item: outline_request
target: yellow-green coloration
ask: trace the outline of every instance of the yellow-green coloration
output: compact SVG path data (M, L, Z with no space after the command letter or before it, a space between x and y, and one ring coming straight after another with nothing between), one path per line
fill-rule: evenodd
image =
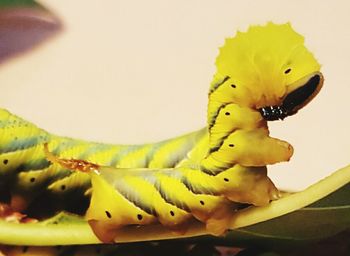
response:
M220 52L216 62L217 72L211 86L212 91L219 80L229 76L228 85L235 85L235 89L222 87L220 91L217 91L216 96L212 95L212 99L216 98L219 102L235 103L244 106L255 108L278 105L283 97L294 89L289 86L300 79L319 70L320 66L312 54L304 45L304 37L294 31L289 23L281 25L277 25L270 23L264 26L251 26L246 33L238 32L235 37L226 39L224 46L220 48Z
M303 86L312 75L319 74L320 65L304 45L304 38L293 30L289 24L277 25L269 23L265 26L251 26L246 33L238 32L235 37L226 39L225 44L221 49L216 61L217 71L212 82L209 94L208 115L208 122L210 137L209 147L211 152L201 164L208 172L217 173L233 164L241 164L245 166L261 166L289 160L293 152L292 146L286 142L275 139L269 137L267 122L263 119L258 110L263 107L281 105L288 94ZM315 94L319 91L322 85L322 80L315 90ZM313 98L314 94L309 99L304 101L304 105Z
M121 227L134 224L143 225L157 222L179 234L185 233L187 229L187 220L194 219L205 223L208 232L215 235L221 235L226 231L232 215L238 206L233 202L253 202L262 205L267 203L266 199L257 200L263 195L269 198L277 192L272 183L266 176L266 169L262 168L254 170L236 166L215 176L209 175L197 170L180 167L173 169L115 169L108 167L101 167L91 174L93 191L90 206L87 212L86 217L98 237L105 242L112 241L115 237L115 233Z
M117 230L126 225L147 225L158 222L176 232L180 233L186 231L188 220L192 218L205 223L208 231L216 235L221 234L227 229L229 221L240 203L264 205L279 197L278 191L267 176L266 165L289 160L293 153L293 148L289 143L270 137L267 122L269 116L274 115L281 119L295 113L309 102L321 89L323 80L319 65L311 53L305 48L303 37L292 30L289 24L278 25L270 23L264 26L254 26L244 33L239 33L233 38L227 39L217 58L217 70L209 92L208 117L208 127L199 131L160 143L130 146L93 143L52 135L28 123L4 110L0 110L0 160L3 166L0 170L0 191L9 189L12 206L16 209L29 209L29 212L35 212L35 206L30 203L44 200L53 200L58 208L80 213L86 213L86 217L94 231L102 240L109 241L113 239ZM47 160L43 150L43 143L47 143L50 150L59 159L80 159L103 166L90 173L73 172L55 162L52 164ZM78 207L75 203L85 201L86 205ZM91 199L88 210L86 211L90 193ZM282 112L276 114L275 109Z
M0 191L10 191L12 208L22 210L30 207L31 202L40 199L44 194L47 199L62 200L63 205L59 206L66 210L71 210L66 201L73 205L85 198L87 205L89 198L83 195L91 186L88 174L73 172L58 165L52 164L46 159L43 149L44 143L48 143L51 150L57 155L63 158L73 158L82 159L102 165L117 167L132 168L152 167L161 168L172 168L185 157L187 153L195 146L197 142L206 137L206 130L202 130L170 140L153 144L137 145L109 145L55 136L16 116L1 108L0 113Z

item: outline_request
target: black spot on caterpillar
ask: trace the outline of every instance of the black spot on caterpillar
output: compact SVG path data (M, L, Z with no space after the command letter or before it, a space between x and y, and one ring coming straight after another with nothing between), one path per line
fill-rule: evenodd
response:
M285 70L284 73L286 74L290 73L291 69L289 68Z
M108 218L112 218L112 217L109 211L105 211L106 215Z
M90 186L90 180L93 188L89 207L86 216L95 233L105 242L113 239L106 230L117 229L126 225L144 225L159 223L177 232L185 232L187 223L193 219L203 222L212 234L223 234L231 217L236 202L258 205L264 205L278 197L278 192L267 176L266 165L289 160L294 150L288 143L269 136L267 121L278 119L294 114L314 97L322 87L323 80L319 65L311 53L305 47L303 37L293 31L289 24L277 25L269 23L264 26L254 26L247 31L227 40L216 61L217 69L209 93L208 116L208 128L179 138L151 145L116 146L80 141L54 136L6 112L1 112L0 127L4 131L0 146L1 158L9 160L0 174L2 179L25 191L32 188L32 201L36 195L47 189L51 193L62 194L80 187L82 192L76 194L83 195ZM40 150L45 142L54 154ZM246 44L253 41L269 36L259 44ZM248 56L255 56L254 59L242 58L242 50ZM292 51L296 47L304 50L298 52ZM31 182L31 177L35 177L35 182ZM22 197L28 196L23 192Z

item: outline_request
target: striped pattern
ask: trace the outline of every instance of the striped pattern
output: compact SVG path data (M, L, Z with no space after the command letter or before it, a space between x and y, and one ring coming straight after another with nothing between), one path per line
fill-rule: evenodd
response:
M206 137L206 132L204 129L187 135L153 144L137 145L114 145L95 143L52 135L30 123L14 115L1 108L0 113L0 181L0 191L11 188L13 194L22 196L29 202L37 197L42 193L50 193L60 195L64 195L72 191L78 191L82 197L90 187L90 178L86 175L78 174L63 168L46 160L43 149L43 144L48 143L50 150L56 155L63 158L73 158L86 160L101 165L118 167L123 168L171 168L175 166L180 162L187 158L187 154L196 144L198 140Z
M16 210L25 204L29 213L40 198L44 197L45 207L50 207L52 203L61 209L76 210L78 205L82 205L79 214L85 214L97 236L104 241L109 241L111 228L119 228L125 225L146 225L158 222L177 231L183 232L188 219L193 218L206 223L208 231L214 234L223 234L237 202L258 205L265 205L278 197L278 191L267 176L266 165L289 160L293 153L293 147L286 142L270 137L267 122L258 111L263 107L280 105L284 98L288 96L289 84L295 90L302 75L307 76L319 70L319 64L303 45L303 37L292 30L289 24L279 25L269 23L265 26L254 26L245 33L237 33L237 37L227 39L216 60L217 70L210 88L207 118L208 128L177 138L153 144L135 145L110 145L54 136L15 116L4 110L0 110L0 192L10 188L13 198L12 204ZM72 163L86 164L85 160L100 165L99 169L87 173L73 172L47 161L43 148L43 143L47 143L50 151L59 158L69 159L75 158ZM298 72L293 72L294 65L298 65ZM65 165L73 169L78 165Z
M182 167L167 169L121 169L109 167L103 167L93 166L96 169L76 167L76 171L81 170L88 170L92 178L93 189L91 203L86 218L96 223L91 225L96 234L103 242L108 242L108 227L121 227L127 225L144 225L156 222L176 230L185 230L187 221L194 218L207 224L208 231L216 235L221 234L226 230L227 224L231 217L232 210L236 209L237 204L232 204L231 200L245 203L250 202L260 205L267 204L278 192L270 180L265 181L267 172L253 168L246 168L238 166L226 170L217 175L204 174L201 170ZM255 189L266 191L271 194L255 198L251 196L254 192L249 185L254 184L255 181L262 181ZM87 162L80 162L82 167ZM97 228L105 225L105 229ZM70 160L64 159L65 163ZM74 159L72 163L79 160Z
M181 225L193 217L201 221L207 222L210 217L217 211L226 207L226 216L229 216L230 208L225 206L230 205L229 201L220 196L213 196L220 187L220 182L217 177L204 174L199 170L195 170L182 167L172 169L139 169L138 171L127 169L99 168L99 175L92 174L93 189L92 198L92 203L89 208L87 216L87 220L94 220L103 224L115 226L120 226L134 224L146 224L150 222L157 221L163 225L178 230L184 229ZM227 219L223 218L218 221L216 228L220 234L226 229ZM104 231L100 229L95 229L95 233L104 241L106 241ZM194 193L188 186L187 181L192 179L191 188L198 190L203 189L200 193ZM203 188L203 180L213 184ZM201 177L201 181L193 181L193 176ZM110 185L106 190L105 181ZM118 216L125 216L123 219ZM109 192L110 188L114 189ZM202 193L209 189L206 193Z

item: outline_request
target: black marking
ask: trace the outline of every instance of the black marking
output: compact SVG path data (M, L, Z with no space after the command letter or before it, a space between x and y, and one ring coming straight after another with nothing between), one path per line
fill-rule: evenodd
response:
M136 197L136 198L131 195L129 195L122 190L118 189L117 188L117 192L118 192L126 199L145 212L156 217L157 217L157 214L153 206L143 204L141 199Z
M229 179L228 178L224 178L225 183L226 182L229 182Z
M8 159L4 159L3 162L4 165L7 165L9 161Z
M173 216L175 216L175 213L172 211L170 211L170 215Z
M137 219L141 221L143 218L143 217L141 214L137 214Z
M221 141L219 145L209 149L209 154L213 153L219 150L223 143L223 141Z
M200 200L200 204L202 205L206 205L205 204L203 200Z
M207 169L206 167L202 166L201 165L200 169L202 172L207 174L211 176L215 176L220 173L226 170L227 168L226 166L218 167L220 166L215 166L215 168L211 169Z
M232 89L233 88L236 88L236 85L235 84L231 84Z
M203 166L201 166L200 169L201 171L211 176L214 176L218 173L220 172L216 172L216 170L213 171L208 169Z
M174 206L187 212L190 212L190 209L185 203L178 200L174 200L168 197L167 194L161 185L157 182L154 186L156 188L160 195L164 200L166 202Z
M105 211L106 215L108 218L112 218L112 216L110 212L109 211Z
M229 144L229 147L234 147L234 144Z
M230 114L230 112L225 112L225 115L229 116Z
M317 89L320 83L321 78L320 75L315 75L311 78L310 78L306 84L298 88L287 95L280 106L269 106L261 108L259 110L263 118L268 121L283 120L285 117L293 115L303 106L310 100L310 98Z
M33 176L30 180L30 182L33 182L31 183L35 182L35 178Z
M220 173L227 170L228 169L232 168L234 165L235 164L227 163L220 163L223 165L219 166L215 165L216 166L211 167L211 169L209 169L202 165L201 167L200 165L200 170L208 175L213 176L215 176Z
M210 90L209 95L213 93L215 91L231 77L227 76L223 79L223 80L214 85L213 86Z
M286 74L290 73L291 69L292 68L289 68L283 72Z
M271 106L269 107L264 107L260 109L259 108L260 113L265 120L270 121L278 120L282 120L287 116L288 116L287 112L280 106Z
M66 189L66 185L61 185L61 189L62 191Z
M311 78L308 81L304 86L300 87L288 94L284 100L283 99L282 107L288 111L294 113L294 109L298 106L302 105L304 102L308 100L311 95L315 92L320 82L321 77L318 75L316 75Z
M181 180L181 182L185 185L188 190L195 194L203 194L210 195L214 195L218 194L216 192L204 187L202 187L198 188L197 186L193 186L191 182L189 181L187 177L183 176Z
M235 130L228 132L225 136L224 135L221 139L220 143L216 146L209 149L209 151L208 155L215 152L219 150L224 143L226 139L227 139L229 135L233 133L236 130L234 129Z
M227 105L230 103L223 103L217 110L217 111L211 119L209 123L209 130L211 130L211 129L215 124L217 118L221 110L222 109Z

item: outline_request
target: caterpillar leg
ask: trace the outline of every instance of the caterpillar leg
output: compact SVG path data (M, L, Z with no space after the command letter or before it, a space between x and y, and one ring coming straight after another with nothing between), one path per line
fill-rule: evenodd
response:
M180 208L185 210L193 215L193 217L202 222L205 223L208 232L214 235L222 235L226 230L236 207L234 203L228 200L223 196L214 194L211 186L215 186L214 177L210 177L206 174L202 173L201 171L187 168L180 168L171 172L180 172L175 175L166 176L170 173L159 172L157 176L161 182L157 186L163 197L170 203ZM195 183L200 183L204 188L206 185L208 190L204 189L200 190L195 188ZM209 180L206 180L204 176L208 176Z
M266 167L245 167L237 164L232 167L222 171L215 175L206 173L199 170L193 170L187 169L184 173L182 182L185 184L188 189L198 196L205 196L214 195L214 198L218 198L217 194L223 196L233 202L253 204L259 206L268 204L270 201L278 199L280 195L279 191L268 177Z
M214 173L222 170L215 170L221 167L221 169L227 169L234 164L239 164L245 166L263 166L285 161L289 161L293 153L293 147L287 142L274 138L268 136L268 130L261 128L253 131L239 130L235 131L222 141L221 145L217 150L212 152L201 162L202 166Z
M157 222L157 218L154 216L137 207L118 192L98 174L92 172L91 177L92 186L93 190L89 208L86 214L86 218L94 232L102 241L107 242L112 236L114 231L119 229L124 226L129 225L145 225Z
M91 228L98 239L104 243L113 243L114 240L117 235L117 231L119 227L115 227L108 223L103 221L97 220L88 220L88 222Z
M120 169L108 167L103 167L84 161L73 159L60 159L50 153L46 146L45 150L48 160L70 169L88 173L91 177L92 193L90 204L86 214L86 218L97 237L104 242L109 242L114 239L119 229L127 225L146 225L158 222L180 235L186 231L189 220L194 217L205 224L209 233L216 235L222 235L226 230L234 212L237 208L234 202L252 203L256 205L262 205L266 204L275 197L276 189L267 177L266 168L245 168L238 165L215 176L207 174L197 169L192 169L183 167L171 169Z
M177 233L182 234L187 230L186 225L182 224L192 218L192 215L187 211L173 204L166 196L166 192L160 189L158 183L158 182L163 180L159 179L157 173L163 170L146 170L142 172L123 170L119 170L124 173L122 178L115 180L115 187L119 192L127 197L129 201L133 202L134 205L142 209L146 212L154 216L161 224ZM105 170L102 170L100 175L104 175ZM176 190L176 187L171 187L171 190ZM176 173L176 170L172 171Z
M230 200L234 202L249 203L257 206L261 206L266 205L271 201L280 198L280 193L272 182L267 175L267 167L244 167L239 165L235 165L235 166L215 176L218 180L219 184L218 185L219 192Z
M218 236L224 235L224 233L228 230L229 224L235 211L236 205L232 202L227 201L224 203L220 204L220 208L219 206L206 222L206 228L209 233L213 235Z
M99 171L100 167L98 165L81 160L73 159L61 159L50 153L46 143L45 145L45 153L49 161L59 164L64 167L73 170L85 172L90 175L93 190L89 207L85 216L96 236L103 242L111 242L113 237L114 231L126 225L144 225L156 222L156 218L136 206L131 202L127 200L124 196L117 192L113 186L100 176Z

